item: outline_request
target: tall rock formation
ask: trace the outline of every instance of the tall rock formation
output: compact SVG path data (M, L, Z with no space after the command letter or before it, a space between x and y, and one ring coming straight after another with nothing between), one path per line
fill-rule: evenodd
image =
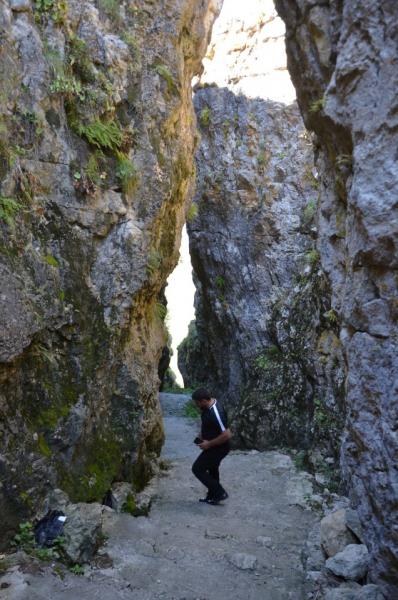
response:
M216 26L194 99L202 140L196 155L198 186L195 200L198 213L189 224L190 246L196 286L196 323L191 325L190 334L179 348L179 362L187 384L199 381L210 386L214 394L229 406L235 442L263 450L279 445L304 448L317 447L319 460L338 454L344 417L344 367L335 315L330 306L330 288L320 266L316 248L319 181L313 162L313 145L300 116L286 65L284 46L284 26L272 3L253 0L230 14L226 2Z
M348 372L346 392L348 412L343 448L343 463L352 499L357 504L371 557L371 576L389 600L398 597L398 531L397 527L398 497L397 457L398 355L397 339L398 293L397 145L398 20L396 4L390 0L321 2L316 0L276 0L276 5L287 26L286 44L289 70L296 88L299 103L307 127L316 132L317 165L320 175L319 249L323 269L331 285L333 310L342 326L341 339L344 343Z
M30 516L48 490L56 485L69 493L72 500L101 500L111 483L124 478L140 488L150 475L150 457L158 454L164 437L158 401L158 363L167 338L163 323L162 286L177 262L181 229L194 191L191 181L196 130L191 97L191 79L200 67L212 24L221 4L220 0L144 0L136 5L111 1L50 1L10 0L0 6L0 174L0 265L1 277L0 306L0 523L2 544L16 523Z

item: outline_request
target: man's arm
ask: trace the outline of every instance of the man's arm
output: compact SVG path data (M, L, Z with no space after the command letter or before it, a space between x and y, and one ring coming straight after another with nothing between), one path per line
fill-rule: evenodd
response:
M231 433L229 428L228 428L222 432L219 436L210 441L204 440L203 441L199 446L202 450L206 450L212 447L223 444L230 440L231 438Z

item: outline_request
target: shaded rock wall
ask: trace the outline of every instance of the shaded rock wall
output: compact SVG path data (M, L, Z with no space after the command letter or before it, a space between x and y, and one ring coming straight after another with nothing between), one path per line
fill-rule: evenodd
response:
M313 147L300 116L285 64L283 25L271 3L253 2L242 8L242 15L234 16L218 25L205 61L205 72L193 98L203 140L196 154L198 186L196 199L198 214L189 224L190 246L196 286L196 322L179 350L179 360L186 385L203 381L229 406L235 443L267 450L277 445L306 448L317 446L321 452L320 459L338 455L344 415L344 366L335 318L330 306L330 290L320 266L316 249L319 184L313 162Z
M160 451L164 436L157 394L159 384L157 366L167 337L162 320L165 316L160 293L165 280L177 262L180 234L193 191L191 180L196 129L191 99L191 78L198 70L220 2L188 0L142 1L137 5L72 0L67 3L3 2L0 7L0 175L0 258L1 268L0 318L0 525L3 542L15 523L30 516L48 491L56 485L68 493L73 501L101 501L111 482L124 479L140 488L150 475L150 459Z
M320 174L319 249L323 268L331 285L333 309L342 327L341 338L344 344L348 369L347 388L348 415L343 446L343 463L352 499L357 504L371 558L371 576L381 587L386 599L398 596L397 532L396 519L398 505L397 442L396 426L397 420L397 238L397 101L396 90L398 74L397 51L398 24L395 3L385 0L340 2L277 0L276 5L286 23L288 64L306 126L316 132L317 164Z

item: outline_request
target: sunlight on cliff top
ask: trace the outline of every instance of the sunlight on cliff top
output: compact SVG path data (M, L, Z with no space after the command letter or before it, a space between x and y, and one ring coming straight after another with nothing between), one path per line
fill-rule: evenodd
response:
M201 79L201 84L215 84L219 87L227 87L237 94L241 93L249 98L257 97L287 104L294 102L297 96L288 72L285 48L285 27L283 22L278 16L272 0L225 0L220 15L215 24L209 48L203 63L205 69Z
M190 260L188 238L185 225L182 232L182 239L180 251L180 259L176 268L167 280L168 284L166 288L166 296L168 304L168 329L172 337L172 346L174 353L172 357L170 366L176 375L178 384L183 385L183 381L177 365L177 353L176 348L188 333L188 326L190 321L194 319L194 308L193 304L194 300L195 289L192 278L192 268Z

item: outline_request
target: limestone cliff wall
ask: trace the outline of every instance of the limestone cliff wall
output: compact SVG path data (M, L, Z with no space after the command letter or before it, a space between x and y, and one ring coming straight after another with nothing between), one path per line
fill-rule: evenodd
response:
M332 292L332 307L342 327L341 338L344 344L348 370L346 391L348 411L343 448L343 462L353 502L357 503L371 557L372 579L380 585L387 599L398 597L398 539L396 519L398 505L397 442L397 376L398 368L397 335L397 223L397 88L398 70L397 56L398 26L396 4L387 0L336 2L276 0L277 7L287 26L286 45L290 70L306 125L315 132L320 176L319 250L323 269L328 277Z
M344 365L336 319L330 304L330 288L321 268L316 248L319 181L313 162L313 145L302 121L286 66L283 23L278 17L272 2L251 1L241 8L241 14L227 15L223 9L204 63L205 71L195 94L194 102L202 137L196 156L198 187L195 200L198 213L189 223L190 247L196 283L196 323L191 326L190 335L179 348L180 368L188 385L198 381L209 385L213 393L228 405L236 443L264 450L282 444L289 447L318 448L318 461L338 456L344 416Z
M196 129L191 97L191 79L200 67L212 24L221 4L218 0L144 0L137 5L117 2L11 0L0 4L0 265L1 279L0 302L0 526L3 543L14 524L32 515L45 494L57 484L75 500L101 500L112 481L125 479L140 488L150 475L150 459L158 453L164 438L158 398L158 363L167 338L163 324L162 285L177 261L181 230L192 196L192 174Z

